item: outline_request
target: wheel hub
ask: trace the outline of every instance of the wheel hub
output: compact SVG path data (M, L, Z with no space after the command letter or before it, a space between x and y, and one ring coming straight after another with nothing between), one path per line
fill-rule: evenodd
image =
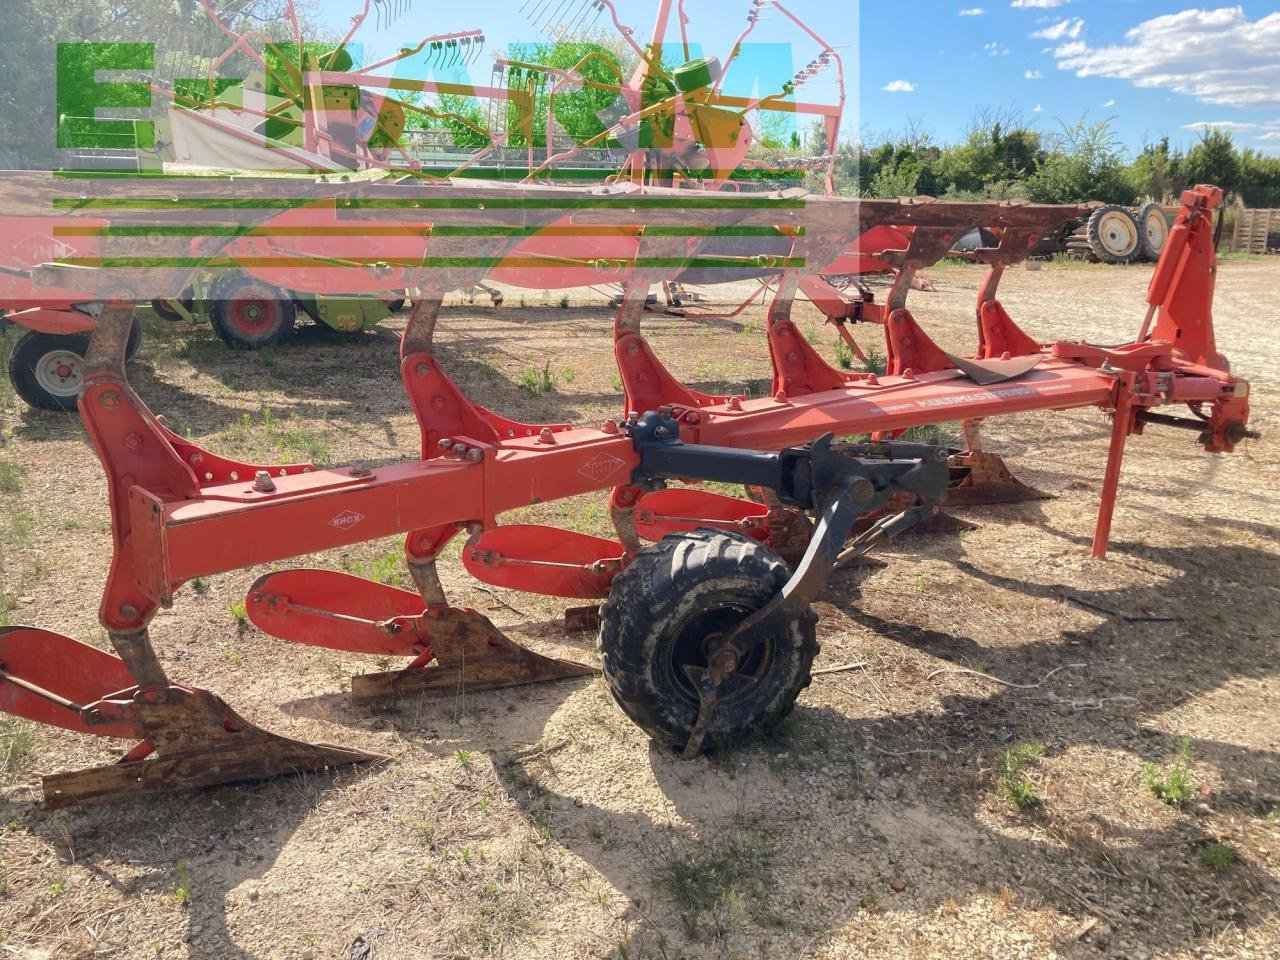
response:
M34 371L37 384L45 391L55 396L68 397L78 393L82 384L82 359L71 350L51 350L42 357L35 367Z

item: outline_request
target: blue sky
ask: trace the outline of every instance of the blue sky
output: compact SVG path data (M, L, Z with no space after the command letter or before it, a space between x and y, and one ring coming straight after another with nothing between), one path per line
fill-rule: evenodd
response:
M793 0L788 7L843 54L849 93L844 134L894 132L912 118L944 142L960 138L978 107L1013 108L1031 125L1048 133L1087 114L1091 119L1109 119L1130 151L1163 136L1189 145L1197 136L1196 124L1230 125L1240 145L1280 154L1280 0L1231 4L1177 0L910 0L864 3ZM574 10L583 0L489 0L444 4L428 0L398 1L408 8L380 31L370 22L359 36L379 56L424 36L479 27L487 34L486 53L471 70L473 83L489 82L490 52L514 43L546 38L528 21L540 8ZM790 46L756 52L754 66L735 77L736 92L779 83L808 61L818 48L768 4L752 39ZM736 0L685 0L695 52L725 56L745 22L750 3ZM616 0L620 16L643 42L650 36L656 0ZM320 21L338 30L359 7L359 0L320 0ZM834 74L827 70L803 89L808 99L834 98ZM674 22L668 39L679 39Z

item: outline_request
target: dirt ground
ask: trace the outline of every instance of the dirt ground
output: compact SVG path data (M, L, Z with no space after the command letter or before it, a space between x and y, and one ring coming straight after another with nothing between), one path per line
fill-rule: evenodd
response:
M986 440L1050 500L964 512L974 529L895 542L881 565L839 574L819 608L820 668L853 667L819 676L780 731L732 753L685 762L651 744L616 708L600 678L366 711L343 695L352 674L381 669L372 659L279 643L241 621L245 590L264 568L222 575L188 589L154 621L153 636L170 676L217 691L247 717L277 732L388 753L383 765L50 814L39 805L39 775L114 760L123 743L5 721L0 749L0 957L327 958L845 958L1263 958L1280 956L1280 695L1277 624L1280 613L1280 259L1223 264L1216 311L1220 346L1254 385L1254 423L1265 435L1228 458L1204 455L1186 432L1152 430L1131 444L1109 560L1086 558L1109 425L1097 410L1026 416L987 423ZM398 383L395 319L354 343L302 328L294 345L247 356L227 353L208 330L152 322L132 375L138 392L179 431L223 452L338 463L413 458L418 434ZM111 549L101 473L76 418L29 411L5 394L0 418L0 622L32 624L105 646L95 609ZM458 300L441 321L442 360L475 399L516 418L593 422L619 413L607 306L575 295L566 309L512 291L502 309ZM1126 341L1138 327L1149 269L1053 265L1008 276L1003 298L1014 317L1039 338ZM704 389L746 384L769 370L757 310L743 324L648 317L645 330L676 374ZM475 607L541 651L594 661L594 636L563 634L556 601L481 587L462 572L453 550L443 572L453 602ZM948 349L971 350L976 268L936 268L937 293L912 295L918 316ZM407 584L394 540L298 561ZM608 532L602 496L520 512L519 518ZM830 357L835 334L804 307L801 320ZM1154 785L1184 802L1161 803ZM1010 797L1038 796L1024 811ZM856 328L865 346L879 329Z

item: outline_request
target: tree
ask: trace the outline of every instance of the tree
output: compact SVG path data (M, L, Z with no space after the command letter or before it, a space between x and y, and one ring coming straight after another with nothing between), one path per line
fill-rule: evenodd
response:
M1071 127L1063 123L1061 132L1051 140L1050 148L1040 167L1027 181L1028 198L1035 201L1066 204L1098 199L1109 203L1132 204L1136 199L1136 193L1126 173L1122 149L1109 121L1088 122L1085 116Z
M1203 131L1200 141L1188 153L1182 164L1182 179L1185 186L1203 183L1211 183L1220 187L1229 194L1239 194L1241 186L1241 168L1232 135L1229 131L1217 128L1208 128Z

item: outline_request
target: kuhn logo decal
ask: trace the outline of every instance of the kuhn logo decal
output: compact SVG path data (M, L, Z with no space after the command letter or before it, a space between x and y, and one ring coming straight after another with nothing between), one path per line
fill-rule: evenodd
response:
M578 472L595 482L602 482L617 472L620 468L625 466L625 461L607 454L600 454L582 466Z
M329 525L341 530L348 529L355 526L364 519L364 515L350 510L346 510L329 521Z

